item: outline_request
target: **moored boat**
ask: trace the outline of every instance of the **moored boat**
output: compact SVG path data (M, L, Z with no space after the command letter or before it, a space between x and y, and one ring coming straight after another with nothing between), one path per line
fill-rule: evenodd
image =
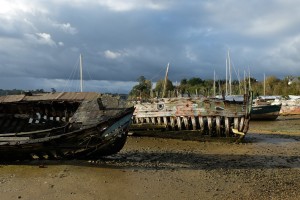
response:
M74 159L78 158L82 159L95 158L116 153L121 150L126 141L128 129L132 119L134 108L128 106L126 102L116 96L102 94L90 92L63 92L59 93L49 93L20 95L0 96L0 160L48 159Z
M280 110L281 110L281 104L279 105L274 105L268 104L270 105L253 105L252 107L251 116L251 120L276 120L278 118Z

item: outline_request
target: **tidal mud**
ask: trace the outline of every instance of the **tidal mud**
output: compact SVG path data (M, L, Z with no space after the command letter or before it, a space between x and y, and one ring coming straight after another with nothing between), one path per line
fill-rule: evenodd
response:
M300 116L280 116L277 120L268 122L250 121L250 128L244 142L239 144L231 142L201 140L197 141L178 139L147 137L138 137L130 136L120 153L100 159L92 160L44 161L3 162L0 165L0 185L1 199L91 199L198 199L299 199L300 192Z

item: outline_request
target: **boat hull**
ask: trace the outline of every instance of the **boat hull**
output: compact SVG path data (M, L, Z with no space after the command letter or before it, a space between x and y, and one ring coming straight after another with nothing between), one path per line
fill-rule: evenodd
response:
M281 101L278 101L282 103L282 107L280 113L282 115L300 115L300 99L297 99L293 100L279 100Z
M255 106L252 106L251 116L251 120L276 120L278 117L281 109L281 105L259 105Z
M52 102L54 100L40 101L34 101L26 100L0 103L0 160L15 160L38 159L87 159L114 154L121 150L126 141L128 131L132 118L134 108L127 106L114 97L110 96L97 96L96 98L80 100L79 102L75 103L74 99ZM54 117L43 117L45 113L59 115L65 112L66 116ZM48 112L52 105L52 112ZM75 111L71 116L72 111Z
M244 101L240 102L198 97L190 98L184 98L180 97L176 98L166 98L153 100L152 102L137 102L135 105L135 111L133 115L133 122L130 129L134 131L141 130L152 130L156 128L161 130L176 131L192 130L200 132L201 135L207 135L221 137L232 137L238 134L244 136L248 130L249 126L250 112L252 103L252 94L248 95L245 95Z

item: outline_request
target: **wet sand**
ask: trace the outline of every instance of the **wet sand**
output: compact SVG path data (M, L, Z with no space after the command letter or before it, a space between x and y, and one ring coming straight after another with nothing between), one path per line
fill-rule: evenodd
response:
M0 199L31 199L108 199L223 199L300 199L300 116L284 116L275 121L250 122L250 128L244 143L237 144L217 141L213 142L193 141L186 141L178 139L173 139L146 137L129 137L125 146L119 154L94 161L38 161L6 163L0 163Z

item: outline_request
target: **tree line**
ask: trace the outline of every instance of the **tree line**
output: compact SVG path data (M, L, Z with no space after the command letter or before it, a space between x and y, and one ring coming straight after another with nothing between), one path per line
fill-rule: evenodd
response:
M33 93L31 94L40 93L44 93L46 92L42 89L31 90L27 91L27 90L14 89L10 90L4 89L0 89L0 96L11 95L18 95L28 93Z
M227 95L230 95L229 87L231 90L231 95L236 95L243 94L249 90L253 91L254 96L269 95L287 96L290 95L300 95L300 77L296 77L288 76L283 79L280 79L274 76L269 76L265 78L265 81L259 81L252 77L239 81L234 79L231 84L227 83L227 90L226 89L226 80L217 80L215 81L211 79L205 80L198 77L193 77L189 79L183 78L178 85L174 84L168 78L166 84L166 92L162 91L164 90L165 80L158 80L153 88L153 83L149 80L142 76L138 77L138 84L134 86L131 90L129 94L129 99L146 99L152 97L171 97L181 95L201 95L205 96L224 95L227 91Z

